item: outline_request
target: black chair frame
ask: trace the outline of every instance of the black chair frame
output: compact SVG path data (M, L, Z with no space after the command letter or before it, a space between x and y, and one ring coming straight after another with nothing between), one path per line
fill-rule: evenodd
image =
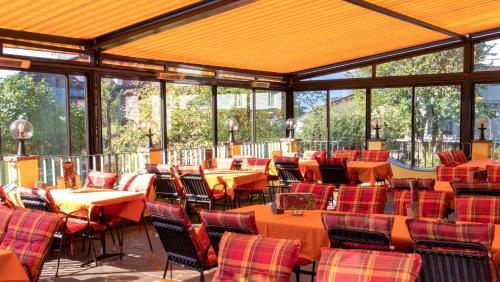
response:
M278 188L279 192L283 192L283 189L290 189L293 183L300 183L304 182L304 178L299 169L298 164L294 163L283 163L277 162L275 164L278 174L279 180L279 184Z
M490 260L487 249L482 245L475 243L467 243L444 241L420 240L415 242L415 245L428 248L416 248L415 251L422 257L422 267L420 273L420 281L424 282L429 281L435 281L480 282L491 282L491 272L497 270L491 269ZM439 247L462 248L470 250L475 250L481 252L477 254L453 251L445 251L441 249L435 249L435 247Z
M206 186L202 176L200 173L187 173L180 176L180 179L185 190L186 195L186 199L185 204L195 203L196 204L201 203L208 204L208 209L211 210L213 203L215 206L214 200L211 196L211 191L213 194L213 190ZM225 210L227 203L227 194L225 184L219 184L224 186L223 188L224 192L224 199L223 210Z
M208 237L213 248L216 254L218 255L219 248L219 244L224 232L232 232L241 234L245 234L252 235L253 233L249 230L245 228L229 226L211 225L207 225L205 226Z
M349 177L347 172L347 168L345 165L339 164L323 164L319 163L319 168L322 179L322 183L325 184L333 184L335 185L337 189L342 184L348 184L349 182Z
M156 197L155 201L159 197L171 200L172 201L176 200L180 203L181 199L181 195L179 195L176 185L175 176L171 172L167 172L161 171L163 172L155 172L156 178L155 176L154 185L156 193Z
M373 248L366 248L372 250L390 250L391 246L391 239L384 234L380 232L363 230L347 229L346 228L330 227L328 230L328 234L330 242L330 247L348 249L352 248L344 243L353 243L370 245L377 246Z

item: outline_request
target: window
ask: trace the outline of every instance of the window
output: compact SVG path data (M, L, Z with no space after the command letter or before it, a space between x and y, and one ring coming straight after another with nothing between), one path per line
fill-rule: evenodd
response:
M108 153L131 152L135 152L146 145L146 138L142 130L141 126L144 121L148 119L153 119L160 127L161 121L160 82L132 80L127 80L111 78L103 78L101 82L102 131L104 152ZM153 144L157 146L160 144L160 132L158 131L153 137Z
M9 127L11 123L22 115L33 124L34 132L32 139L26 142L28 153L35 155L65 155L68 150L67 134L66 89L66 76L58 74L40 73L0 70L0 102L1 140L1 149L2 155L16 154L17 142L10 137L9 132Z
M327 141L327 136L326 101L327 95L327 91L308 91L304 92L294 92L294 113L297 123L297 127L295 133L295 137L307 141Z
M463 48L456 48L447 50L413 57L380 64L376 66L376 77L389 76L395 76L414 75L429 74L450 73L463 72L464 56Z
M228 132L224 125L226 120L230 118L236 119L238 123L238 130L235 134L236 141L244 142L248 142L252 140L252 104L251 97L253 92L249 89L224 87L218 87L217 94L217 109L218 131L218 138L219 142L224 142L224 140L228 140Z
M485 115L491 119L490 126L485 132L485 138L489 140L494 140L496 144L496 142L500 137L500 84L476 84L475 89L475 116L476 118L481 115ZM474 137L477 139L479 136L479 130L474 126L475 130Z
M358 68L350 70L333 73L325 75L323 75L311 78L304 79L301 81L329 80L339 79L360 78L367 78L372 76L372 68L373 67L369 66L368 67Z
M285 94L284 92L268 90L256 90L255 97L256 135L257 141L274 141L284 137L285 131L284 125L285 119Z
M499 39L478 43L474 45L474 70L485 71L500 70L500 39Z
M69 88L70 118L71 147L71 155L87 155L87 148L86 119L87 112L86 109L86 101L85 101L87 90L86 77L79 75L70 75L69 78L70 87Z
M334 148L344 148L346 141L351 142L360 141L364 143L365 138L366 106L366 89L355 89L353 90L330 90L329 94L330 100L330 140L335 144L339 144Z
M212 146L212 95L210 86L193 85L169 83L166 85L167 91L167 135L169 147L174 149L179 148L187 148Z

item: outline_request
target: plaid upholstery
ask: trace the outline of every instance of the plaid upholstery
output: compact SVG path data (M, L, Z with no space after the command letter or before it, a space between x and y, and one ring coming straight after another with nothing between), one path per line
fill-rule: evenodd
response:
M310 193L314 196L314 209L325 210L327 209L328 203L333 194L334 189L333 185L320 184L306 183L293 183L289 192Z
M500 224L500 198L496 197L478 196L462 196L456 198L455 203L455 211L457 216L457 220L462 221L485 223Z
M385 162L388 160L389 154L390 153L389 150L364 150L362 153L361 159L362 161L381 162Z
M179 178L179 176L176 169L174 165L160 164L146 164L146 171L149 173L156 173L154 174L163 173L168 173L172 174L175 180L175 187L179 196L180 194L182 198L186 195L182 187L182 184ZM154 180L153 183L154 185Z
M20 187L15 189L22 195L32 195L41 197L45 199L49 204L51 211L55 213L61 213L59 206L55 203L55 201L51 195L50 193L50 189L48 187L46 190L35 188L28 188Z
M43 263L43 260L49 248L52 238L62 223L62 216L58 214L42 212L41 211L22 209L14 209L6 234L0 244L0 249L8 250L14 252L22 264L26 264L29 268L33 277L37 277Z
M270 159L258 159L254 158L252 159L244 159L241 168L241 170L258 171L267 174L269 166L269 165L271 161Z
M411 189L410 185L410 181L414 179L416 180L416 189L427 190L434 190L435 180L431 178L390 178L389 181L390 187L393 189L402 189L407 190Z
M278 156L279 157L275 157L274 160L275 164L278 163L295 164L299 165L298 164L298 157L294 157Z
M199 214L200 218L205 225L219 226L232 227L236 227L245 229L256 235L258 234L258 230L256 225L255 216L254 212L239 213L235 212L211 211L202 210Z
M226 232L221 239L218 261L218 268L211 282L226 281L265 281L288 282L290 279L290 275L296 263L300 248L300 242L297 240L291 240L268 238L261 236L249 235Z
M360 250L330 249L323 247L316 275L316 282L322 282L371 281L413 282L417 279L422 263L420 255L391 252Z
M118 175L114 173L108 173L96 171L90 171L88 174L84 187L91 188L100 188L113 189L115 183L118 177Z
M14 204L9 200L5 193L4 189L0 186L0 205L3 205L7 207L12 209L14 208Z
M316 159L319 164L328 165L333 165L337 164L346 166L346 159L344 158L335 157L331 158L321 158L317 157Z
M334 227L339 228L351 229L364 231L379 232L383 234L390 240L394 221L394 217L387 217L368 215L364 214L332 213L323 212L321 215L323 224L326 230Z
M488 165L486 166L487 174L487 181L489 182L496 183L500 183L500 166L494 165Z
M216 161L216 167L217 169L226 170L230 170L234 169L235 164L236 160L232 158L217 158Z
M446 200L446 192L424 191L418 191L418 205L419 217L438 218L444 218L446 215L446 209L448 204ZM393 213L406 216L407 214L407 207L411 200L411 190L397 190L393 192Z
M300 193L296 192L294 193L275 193L276 200L275 200L277 208L286 210L291 209L312 210L314 207L314 198L313 194L309 193Z
M454 158L453 157L452 153L448 151L444 151L446 152L442 152L438 153L438 156L442 165L446 167L453 167L457 165Z
M436 166L436 181L452 181L459 180L462 182L474 182L474 171L478 171L478 167L456 167Z
M319 157L320 158L326 158L327 154L326 155L326 151L304 151L302 158L306 160L313 160Z
M337 203L335 209L337 211L355 213L359 213L370 214L374 213L383 214L387 197L385 188L377 186L353 186L341 185L337 197Z
M176 166L175 167L176 172L177 170L178 175L182 175L188 173L198 173L203 172L203 169L201 165L178 165Z
M14 212L14 210L10 208L4 206L0 206L0 241L3 239L6 233L8 226L10 220Z
M146 174L130 173L126 173L121 176L118 190L125 191L136 192L140 192L145 194L146 199L148 199L151 190L153 186L153 183L155 179L155 174L151 174L147 173Z
M351 161L356 161L358 158L359 154L359 150L336 150L334 153L334 157L337 158L344 158Z
M465 154L462 150L452 150L451 153L454 160L456 164L460 164L467 163L467 158Z
M451 185L456 195L461 191L471 190L471 191L475 190L488 191L497 191L500 195L500 183L484 182L475 182L471 183L459 182L452 182Z

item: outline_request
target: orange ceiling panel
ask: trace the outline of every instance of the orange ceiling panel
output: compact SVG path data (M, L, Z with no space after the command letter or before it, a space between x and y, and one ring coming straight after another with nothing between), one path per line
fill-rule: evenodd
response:
M432 31L338 0L261 0L242 7L151 36L111 49L108 53L127 56L228 67L279 72L290 72L362 57L448 38L446 35Z
M198 1L199 0L0 0L0 28L17 30L78 38L89 39L130 25L174 10Z
M414 0L410 1L394 0L367 0L369 2L412 17L423 21L464 35L500 27L500 1L496 0Z

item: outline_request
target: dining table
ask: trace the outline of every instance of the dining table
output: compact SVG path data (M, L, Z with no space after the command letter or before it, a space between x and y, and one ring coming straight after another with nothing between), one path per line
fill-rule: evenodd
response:
M264 190L267 185L267 176L263 172L257 171L235 170L220 170L214 169L212 170L204 170L204 175L209 187L215 189L222 191L225 189L228 196L233 200L234 198L234 192L236 188L241 189L252 189L250 188L260 189Z
M305 210L302 216L293 215L291 211L286 211L282 214L272 214L271 206L265 205L254 205L231 210L234 212L255 212L256 223L260 235L281 239L300 240L301 243L300 256L313 261L319 261L321 254L321 248L325 247L329 247L330 244L327 232L325 229L321 220L321 213L325 212L336 213L336 211L310 210ZM395 218L391 238L391 245L393 245L395 251L404 252L412 251L413 243L406 225L407 217L399 215L377 214L378 216ZM495 233L491 251L493 261L498 270L500 267L500 225L495 225Z
M472 160L462 164L456 166L459 167L477 167L480 169L486 169L486 166L491 165L498 165L500 164L497 160L487 159L484 159L480 160Z
M25 270L20 262L18 258L12 251L0 249L0 281L21 282L26 282L30 281L28 276Z

